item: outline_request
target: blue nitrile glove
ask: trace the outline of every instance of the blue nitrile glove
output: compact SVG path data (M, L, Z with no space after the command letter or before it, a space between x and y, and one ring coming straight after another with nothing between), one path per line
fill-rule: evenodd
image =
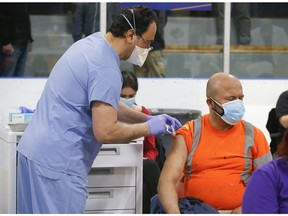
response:
M177 120L177 119L166 114L162 114L159 116L163 116L162 117L165 121L169 128L168 127L169 131L175 131L183 125Z
M161 115L156 115L158 116L150 116L146 118L147 122L148 126L149 124L150 130L150 135L160 135L165 134L166 128L166 123L164 119Z
M146 115L147 117L146 118L146 122L152 118L154 117L150 115Z
M30 109L26 107L22 106L19 107L19 108L22 114L23 113L34 113L35 109L33 110Z

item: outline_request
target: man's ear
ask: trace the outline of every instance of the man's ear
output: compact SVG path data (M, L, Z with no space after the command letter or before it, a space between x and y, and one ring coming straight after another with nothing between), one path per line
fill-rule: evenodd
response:
M126 41L127 39L128 43L132 43L133 41L133 36L135 35L135 31L133 29L129 29L126 33L125 38L126 36Z
M206 101L207 105L211 108L212 108L212 100L209 98L207 98Z

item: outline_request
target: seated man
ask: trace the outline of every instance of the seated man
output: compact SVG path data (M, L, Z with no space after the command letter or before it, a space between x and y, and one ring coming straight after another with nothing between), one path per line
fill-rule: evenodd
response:
M206 91L206 101L209 108L209 114L204 115L200 118L188 122L178 130L173 139L171 149L163 168L158 185L158 194L160 202L166 213L180 213L178 205L178 199L189 196L197 198L219 210L231 210L231 213L241 213L241 206L242 198L246 185L251 174L256 168L272 160L272 158L268 144L263 133L257 128L242 119L245 109L243 102L244 97L241 82L234 76L221 72L213 75L208 81Z

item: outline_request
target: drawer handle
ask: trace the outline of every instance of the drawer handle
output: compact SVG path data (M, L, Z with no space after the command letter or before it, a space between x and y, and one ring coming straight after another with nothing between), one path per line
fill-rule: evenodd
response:
M113 190L109 190L105 191L97 191L89 192L88 200L89 199L98 199L109 198L113 198L114 196Z
M112 168L92 168L89 173L89 175L113 175L114 173L114 168L110 167Z
M102 156L105 155L119 155L120 153L120 147L102 147L100 150L99 154L97 154Z

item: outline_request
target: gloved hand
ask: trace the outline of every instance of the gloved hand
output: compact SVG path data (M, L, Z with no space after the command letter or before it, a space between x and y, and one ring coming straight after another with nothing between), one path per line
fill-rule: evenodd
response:
M162 119L163 117L166 123L166 125L168 125L170 131L172 131L174 130L175 131L183 125L177 120L177 119L170 116L166 114L163 114L159 116L162 116ZM171 127L171 130L170 129Z
M23 106L20 106L19 108L21 113L34 113L35 109L33 110Z
M170 116L166 114L160 114L162 115L152 116L147 116L146 120L150 128L150 135L155 135L164 134L166 130L170 133L174 133L177 129L181 127L182 125L177 119ZM164 119L165 125L160 124L159 119L157 124L156 120L154 120L149 124L150 121L155 118L159 118L162 119L162 122ZM151 128L151 124L152 126L154 128ZM163 127L163 128L160 127L164 126ZM157 125L158 124L160 125ZM155 133L157 134L154 134Z
M159 116L150 116L146 118L148 126L149 124L150 130L150 135L160 135L165 134L166 127L166 123L164 119L161 115L157 115Z

